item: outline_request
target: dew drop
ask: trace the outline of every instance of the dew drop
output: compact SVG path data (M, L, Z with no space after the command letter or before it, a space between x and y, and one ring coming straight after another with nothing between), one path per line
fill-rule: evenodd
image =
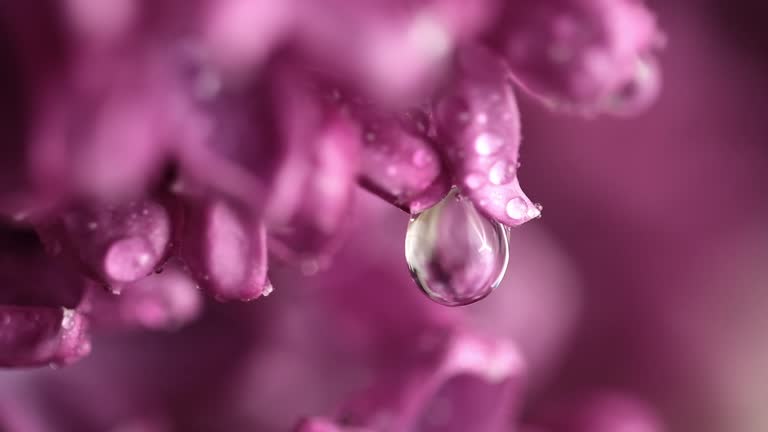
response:
M467 305L484 298L499 285L507 268L508 258L508 240L504 226L481 215L469 200L456 200L458 192L455 188L440 203L413 217L408 227L405 244L406 259L412 275L420 289L435 302L449 306Z
M507 184L515 178L516 172L516 165L508 163L506 160L499 160L493 164L489 170L488 178L491 183L495 185L502 185Z
M496 153L503 145L503 140L499 136L489 133L482 133L476 138L475 143L475 149L478 154L482 156L487 156Z
M62 321L61 323L61 327L66 330L72 330L75 324L75 311L73 310L64 308L63 313Z
M264 287L262 292L262 296L267 297L274 291L274 287L271 282L272 281L267 281L266 285Z
M470 189L474 190L478 188L483 184L484 180L484 176L480 174L470 174L464 179L464 184Z
M506 206L506 212L509 217L516 220L521 220L528 216L529 210L527 203L523 199L519 197L515 197L508 202Z

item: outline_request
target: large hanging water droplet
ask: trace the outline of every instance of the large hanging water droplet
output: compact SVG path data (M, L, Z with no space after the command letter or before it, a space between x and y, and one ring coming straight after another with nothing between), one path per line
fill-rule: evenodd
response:
M469 200L462 198L454 188L440 203L413 217L408 226L405 248L406 259L413 278L424 293L433 300L444 305L453 306L470 304L483 298L499 285L506 271L509 251L506 230L504 226L481 215Z

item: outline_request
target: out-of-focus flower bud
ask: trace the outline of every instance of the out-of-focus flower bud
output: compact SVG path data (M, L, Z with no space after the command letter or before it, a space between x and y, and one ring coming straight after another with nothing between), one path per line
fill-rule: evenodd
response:
M515 348L507 343L488 341L458 332L440 335L436 333L434 342L424 346L421 351L411 352L407 363L395 365L389 371L382 371L377 381L368 392L352 400L339 414L341 424L370 428L377 431L390 432L409 430L451 432L472 430L479 432L501 432L516 409L524 372L523 359Z
M339 235L348 224L349 217L359 164L359 130L346 111L336 104L326 103L318 92L310 86L304 76L287 72L278 82L280 98L276 101L281 143L287 154L277 173L265 212L265 221L270 232L270 250L279 256L291 259L321 255L335 249Z
M605 112L620 114L632 114L646 108L658 93L660 77L652 52L663 44L663 37L658 29L654 16L640 0L516 0L508 2L504 18L497 34L498 46L504 53L518 82L526 89L554 106L586 113Z
M176 236L179 256L189 267L190 272L199 285L220 301L243 300L252 300L268 291L267 268L266 233L262 223L253 219L248 211L223 199L204 200L184 199L182 219L178 224Z
M126 328L137 327L162 330L174 330L194 320L201 314L203 306L202 295L195 282L181 269L182 265L175 260L162 265L162 271L127 285L119 296L110 295L97 287L89 291L88 306L88 313L94 325L116 328Z
M72 309L50 307L18 306L10 306L0 305L0 367L31 367L45 365L67 365L90 353L90 342L87 332L87 323L82 315Z

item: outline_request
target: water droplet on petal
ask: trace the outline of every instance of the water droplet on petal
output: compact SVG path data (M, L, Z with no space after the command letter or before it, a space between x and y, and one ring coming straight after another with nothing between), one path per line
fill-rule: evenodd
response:
M482 133L476 138L475 143L475 149L478 154L482 156L487 156L495 153L502 147L504 143L502 139L498 136L490 133Z
M508 240L504 226L481 215L469 200L456 200L457 191L454 189L449 195L436 205L412 218L407 230L405 247L406 259L413 278L424 293L433 300L443 305L454 306L470 304L483 298L499 285L507 268L508 258Z
M263 289L262 294L264 297L268 297L274 290L274 286L272 285L271 281L267 281L267 282Z
M469 174L465 179L464 184L469 188L473 190L479 188L484 182L484 176L480 174Z
M516 220L521 220L527 216L529 212L528 204L521 197L517 197L512 199L507 203L506 208L506 212L509 217Z
M70 330L74 327L75 321L75 311L70 309L63 309L63 315L61 324L62 328L66 330Z
M510 183L515 178L516 172L516 166L507 162L506 160L499 160L493 164L489 170L488 178L491 183L495 185L502 185Z

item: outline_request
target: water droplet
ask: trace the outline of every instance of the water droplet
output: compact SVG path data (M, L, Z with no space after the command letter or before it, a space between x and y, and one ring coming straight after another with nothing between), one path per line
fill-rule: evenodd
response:
M477 115L476 118L477 123L483 125L487 123L488 122L488 118L486 114L482 113L481 113Z
M491 183L495 185L502 185L507 184L515 178L516 172L516 166L507 162L506 160L499 160L492 165L488 174L488 178Z
M62 328L66 330L70 330L74 327L75 321L75 315L76 315L74 310L64 308L63 312L63 316L61 324Z
M96 221L92 221L87 224L87 228L92 231L97 229L99 225L98 224Z
M536 203L532 207L528 209L528 216L533 219L537 219L541 217L543 209L542 205L538 203Z
M406 259L413 278L424 293L433 300L444 305L453 306L470 304L483 298L499 285L507 268L508 256L508 240L504 226L481 215L469 200L455 200L457 192L455 188L449 195L436 205L412 218L407 230L405 246Z
M386 168L386 172L388 176L393 177L397 175L398 174L398 170L397 166L393 165L391 165Z
M483 156L487 156L495 153L501 148L503 144L503 140L499 136L489 133L482 133L476 138L475 143L475 149L478 154Z
M371 142L375 141L376 137L376 134L373 132L368 132L365 134L365 138L367 142Z
M519 197L517 197L512 199L507 203L506 208L506 212L509 217L516 220L521 220L525 218L529 213L529 209L527 204L525 200Z
M470 189L474 190L482 186L484 180L484 176L480 174L469 174L465 179L464 184Z
M267 281L267 282L263 289L262 294L264 297L268 297L274 290L274 286L272 285L271 281Z

